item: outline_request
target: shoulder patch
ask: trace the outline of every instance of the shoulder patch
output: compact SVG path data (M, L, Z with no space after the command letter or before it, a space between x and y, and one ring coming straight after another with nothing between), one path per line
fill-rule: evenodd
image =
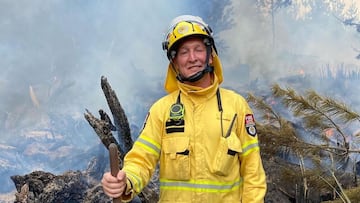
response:
M255 136L257 133L255 122L255 120L253 114L246 114L245 119L245 125L247 133L251 136Z

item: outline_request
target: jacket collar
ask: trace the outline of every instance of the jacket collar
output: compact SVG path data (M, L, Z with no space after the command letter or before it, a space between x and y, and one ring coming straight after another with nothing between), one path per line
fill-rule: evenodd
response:
M214 73L213 84L206 88L203 88L182 83L178 81L177 85L182 94L189 96L190 98L197 99L197 98L200 99L202 98L207 100L209 98L213 97L216 93L217 90L219 86L219 82L218 77Z

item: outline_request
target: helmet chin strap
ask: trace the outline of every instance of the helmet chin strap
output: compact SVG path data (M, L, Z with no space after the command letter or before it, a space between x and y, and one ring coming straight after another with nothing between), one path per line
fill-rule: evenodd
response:
M204 69L188 77L183 77L179 72L176 77L178 81L182 82L183 83L186 81L191 82L195 82L203 78L206 73L210 73L214 71L214 67L210 66L209 64L209 60L211 52L211 44L209 40L210 39L204 39L204 42L206 46L206 53L207 51L206 60L206 65Z
M207 64L205 68L203 70L196 73L189 77L184 77L180 75L182 74L178 73L176 77L177 79L178 80L183 83L184 82L186 81L191 82L195 82L199 80L207 73L213 72L214 68L211 66L210 66Z

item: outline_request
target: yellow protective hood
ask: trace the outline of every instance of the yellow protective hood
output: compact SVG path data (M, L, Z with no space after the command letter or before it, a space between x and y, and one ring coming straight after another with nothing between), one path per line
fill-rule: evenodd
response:
M178 80L176 78L176 73L172 67L171 63L169 63L165 80L164 89L169 93L179 89L177 84ZM220 60L217 54L213 50L213 61L210 65L214 67L214 72L216 75L218 79L219 84L221 84L223 80L222 65Z

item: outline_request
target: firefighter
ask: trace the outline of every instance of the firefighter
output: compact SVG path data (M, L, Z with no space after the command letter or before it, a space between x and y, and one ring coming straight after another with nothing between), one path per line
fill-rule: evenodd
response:
M173 20L162 44L169 60L164 87L168 94L154 103L149 110L142 130L133 147L125 157L123 168L115 178L108 172L103 175L102 184L104 192L111 197L121 197L123 202L128 202L146 186L159 163L159 171L160 191L159 202L225 203L258 203L263 202L266 191L266 178L260 155L257 133L253 113L245 99L236 92L220 87L223 80L222 67L215 45L211 29L200 17L188 15L182 15Z

